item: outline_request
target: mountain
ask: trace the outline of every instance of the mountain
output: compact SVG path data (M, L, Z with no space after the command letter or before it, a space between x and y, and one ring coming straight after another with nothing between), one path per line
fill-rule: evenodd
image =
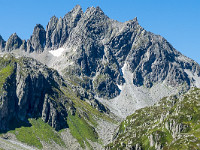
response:
M200 144L199 130L199 126L200 118L199 120L200 106L200 90L196 88L189 90L186 94L177 97L176 95L164 98L153 106L144 108L136 111L135 113L128 117L122 122L117 131L112 144L108 145L106 149L135 149L139 150L144 149L168 149L172 150L181 149L200 149L199 142Z
M178 95L178 98L193 87L200 88L200 66L193 60L183 55L178 51L162 36L153 34L140 26L137 17L124 23L113 20L106 16L100 7L89 7L84 13L81 7L78 5L62 18L51 17L45 29L41 24L37 24L34 28L29 40L23 40L15 33L11 35L6 42L0 35L0 50L1 54L0 65L0 86L1 90L0 97L0 129L3 137L8 137L35 147L46 149L54 147L54 149L65 149L70 147L73 149L89 148L94 149L101 149L110 142L114 142L106 147L109 148L124 148L124 143L119 147L119 143L120 136L125 137L126 131L118 131L114 141L111 140L116 127L128 116L134 116L134 112L142 116L145 114L141 111L148 109L150 114L155 112L151 108L157 107L153 104L162 103L167 103L169 99L163 98L172 95ZM136 141L132 145L125 142L125 146L136 148L134 144L139 148L143 148L145 143ZM156 149L163 148L167 143L152 142L157 144ZM0 140L0 146L4 144L6 142ZM139 140L143 139L143 136L138 136ZM160 111L165 114L165 109ZM134 129L127 133L135 132ZM26 135L27 131L31 135Z
M184 56L179 52L173 48L171 44L167 40L160 36L147 31L139 25L137 18L124 23L118 22L107 17L99 7L95 8L93 7L89 8L83 13L80 6L76 6L73 10L66 15L62 20L66 20L66 16L73 16L73 25L66 23L68 30L68 35L63 45L61 40L53 46L60 45L60 47L56 50L51 50L42 55L43 63L59 71L60 74L65 78L69 78L84 88L91 91L96 97L98 99L115 113L124 118L129 115L137 109L153 104L160 99L171 94L179 93L183 93L191 87L195 86L199 87L199 81L200 69L198 64L192 60ZM58 22L57 24L57 28L52 32L58 35ZM51 19L47 26L54 26ZM52 54L56 56L48 56Z

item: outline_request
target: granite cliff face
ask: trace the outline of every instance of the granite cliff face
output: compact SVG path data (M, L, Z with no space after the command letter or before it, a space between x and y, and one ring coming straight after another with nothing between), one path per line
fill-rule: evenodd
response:
M35 27L32 35L28 41L23 41L14 33L5 44L1 37L1 50L11 51L15 49L19 49L24 50L30 53L34 52L41 53L45 50L55 50L62 47L64 49L62 57L52 59L51 64L46 64L56 69L62 74L68 76L70 75L81 80L86 77L89 82L83 84L82 86L92 91L96 96L108 99L113 98L119 95L121 90L118 85L122 86L125 80L121 70L125 65L132 74L132 79L133 85L139 87L143 86L149 88L158 83L163 83L167 85L167 86L178 87L184 84L188 90L191 86L196 86L196 82L192 79L190 75L200 75L199 65L192 60L184 56L179 52L175 50L171 44L167 42L167 40L160 36L147 31L139 25L137 18L123 23L115 21L106 16L102 10L98 7L90 7L84 13L78 4L73 10L68 13L62 18L58 18L54 16L50 19L45 31L43 25L37 24Z
M125 117L140 108L151 105L163 97L178 93L183 93L192 87L195 86L199 87L200 66L192 60L184 56L176 50L173 47L167 40L160 36L147 31L139 25L137 18L123 23L115 21L106 16L102 10L98 7L96 8L92 7L87 9L84 13L80 13L81 18L77 19L76 25L69 32L65 44L61 47L63 51L60 55L53 57L50 62L46 62L47 65L56 69L62 74L64 78L68 78L84 88L91 91L103 104L108 106L114 112L120 112L121 116ZM53 51L59 53L60 49ZM107 99L112 99L109 101L105 100ZM158 89L161 92L158 94ZM77 14L72 11L71 13Z
M120 94L120 90L118 85L123 85L124 79L121 69L126 65L128 69L132 74L132 81L135 86L139 87L144 85L145 87L149 88L158 83L165 83L165 84L173 87L177 87L185 84L188 90L190 86L195 86L195 83L185 70L190 70L192 74L197 74L199 77L199 65L192 60L184 56L173 48L163 37L154 34L143 29L138 23L137 18L123 23L112 20L105 15L99 7L96 8L92 7L87 9L85 13L81 12L79 16L81 16L77 21L76 26L73 26L73 29L69 31L68 36L64 45L65 52L59 60L55 61L52 66L53 67L66 76L72 75L82 79L84 77L89 80L88 85L83 85L93 91L98 97L109 98L107 99L113 98ZM74 13L73 11L69 13ZM52 23L50 22L48 26Z
M16 59L11 56L4 56L1 60L1 75L4 80L1 85L1 94L0 98L1 102L0 111L1 116L0 119L0 131L6 131L10 129L9 126L13 120L18 121L26 122L28 118L33 118L42 117L42 120L50 125L57 130L67 127L66 119L68 114L68 109L74 109L72 101L63 96L59 96L59 93L55 90L59 90L60 86L64 84L62 79L56 72L52 70L47 68L33 59L24 58ZM8 70L10 74L3 74L4 70ZM57 108L61 108L58 110Z
M93 95L78 85L74 86L71 81L67 81L62 78L57 71L49 68L46 65L42 64L34 59L26 57L20 57L16 58L10 54L2 54L0 61L0 132L6 134L12 130L18 140L31 145L41 148L47 145L51 145L53 141L58 144L60 149L64 149L66 148L65 144L60 145L67 138L68 144L75 140L74 147L89 147L94 146L89 141L97 143L100 138L96 130L97 122L98 120L103 119L112 124L111 115L108 108L107 108L95 99ZM59 131L62 129L68 130L66 134L63 138L55 131ZM32 142L32 138L40 139L37 143ZM24 135L24 130L29 133L31 135ZM50 143L46 141L48 138L51 142ZM52 137L52 135L56 134L56 137ZM43 138L49 134L49 137ZM40 123L41 119L44 123ZM86 138L79 138L84 136ZM41 144L42 141L46 143ZM67 148L71 146L72 145L68 145ZM1 146L1 140L0 142L0 148ZM49 128L46 124L50 126ZM51 134L47 132L52 132Z

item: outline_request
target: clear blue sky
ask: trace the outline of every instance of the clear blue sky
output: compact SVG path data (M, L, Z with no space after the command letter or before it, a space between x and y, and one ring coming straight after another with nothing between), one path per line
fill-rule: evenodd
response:
M10 35L15 32L23 39L28 39L32 33L35 25L39 23L43 25L45 28L51 16L55 15L58 17L62 17L69 11L77 4L81 5L84 11L89 7L94 6L100 6L105 13L107 15L111 18L123 22L132 19L137 16L140 24L143 27L147 30L157 34L161 35L167 39L174 47L185 55L191 58L200 63L200 0L0 0L0 12L1 16L0 21L0 33L6 41Z

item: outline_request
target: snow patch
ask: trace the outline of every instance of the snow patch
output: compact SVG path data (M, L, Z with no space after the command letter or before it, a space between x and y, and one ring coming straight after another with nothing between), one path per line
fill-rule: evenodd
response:
M117 83L118 88L121 90L122 90L123 86L124 85L118 85Z
M64 48L60 48L56 50L52 50L48 52L51 53L53 56L58 57L62 55L65 50Z

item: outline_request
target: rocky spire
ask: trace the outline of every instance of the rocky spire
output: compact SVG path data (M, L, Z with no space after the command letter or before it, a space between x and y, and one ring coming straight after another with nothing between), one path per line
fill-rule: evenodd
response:
M82 9L80 5L76 5L70 12L65 15L63 19L65 20L69 27L70 28L74 28L77 24L83 14L83 13Z
M33 50L40 53L43 52L45 46L46 40L46 32L44 28L41 24L37 24L34 29L33 33L30 39L27 44L27 50L28 52L32 52Z
M83 14L82 8L78 5L76 5L73 9L62 18L60 17L59 19L55 16L52 17L49 22L46 29L46 48L49 49L54 49L59 47L63 45L66 41L72 29L77 26L77 24Z
M51 48L59 43L58 38L59 40L58 36L57 31L58 18L56 16L52 16L54 17L51 17L49 22L46 28L46 46L47 48Z
M88 7L85 13L84 14L89 17L93 15L102 16L106 16L100 7L98 5L96 8L92 6L93 7Z
M9 52L16 49L19 49L22 44L22 40L20 39L16 33L15 33L13 34L9 37L9 38L6 43L5 50L5 51Z

